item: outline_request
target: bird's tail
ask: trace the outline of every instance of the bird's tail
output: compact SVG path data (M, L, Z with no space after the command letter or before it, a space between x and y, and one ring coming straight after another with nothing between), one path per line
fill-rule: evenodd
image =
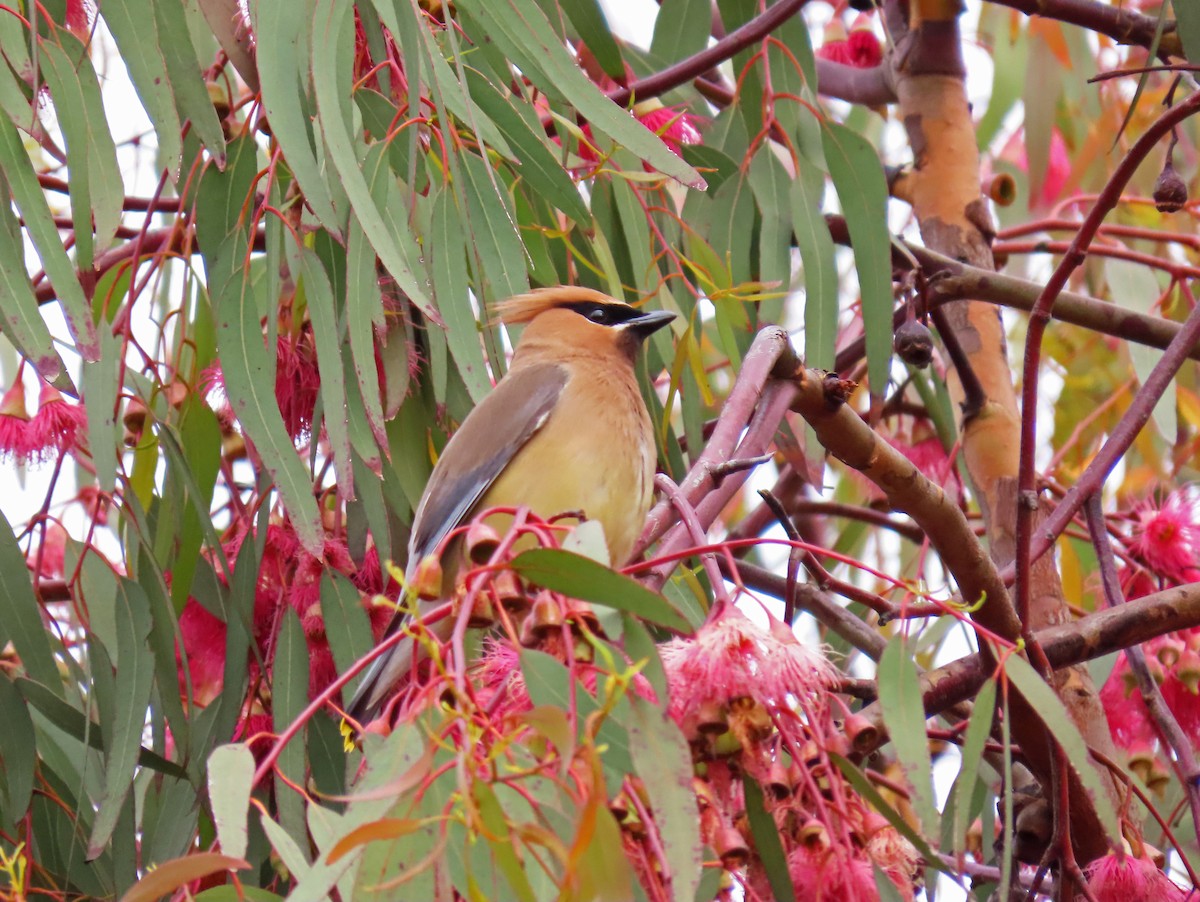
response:
M418 643L411 639L402 640L391 650L372 662L346 709L347 715L359 724L365 724L374 718L391 692L404 676L411 671L414 661L414 651ZM393 635L396 631L405 629L409 618L405 615L397 617L389 626L385 635Z

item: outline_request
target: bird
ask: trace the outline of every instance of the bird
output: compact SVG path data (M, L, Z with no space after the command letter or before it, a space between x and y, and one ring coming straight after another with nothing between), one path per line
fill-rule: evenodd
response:
M487 508L525 506L542 519L576 511L602 525L611 563L618 566L628 562L650 506L657 457L653 427L635 375L635 365L644 340L676 318L672 311L643 311L591 288L557 286L531 290L497 305L505 326L525 325L506 373L463 421L438 458L415 512L408 547L407 579L410 584L417 569L453 531ZM358 724L368 723L413 665L416 641L403 641L372 663L345 712ZM450 596L465 553L461 535L448 542L442 554L442 595ZM385 629L384 638L405 627L408 616L399 610ZM452 628L451 617L434 623L430 630L445 640ZM438 605L437 601L421 603L422 612Z

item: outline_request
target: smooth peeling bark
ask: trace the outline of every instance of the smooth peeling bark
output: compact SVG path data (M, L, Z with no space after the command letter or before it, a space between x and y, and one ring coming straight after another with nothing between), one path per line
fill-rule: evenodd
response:
M912 204L925 244L935 251L981 269L995 269L990 247L995 228L979 187L981 183L976 138L966 94L956 7L939 0L912 3L911 30L897 52L896 86L900 112L913 150ZM950 391L963 410L962 453L983 516L991 556L1000 568L1014 560L1021 421L999 311L990 304L969 300L945 304L943 325L952 330L974 376L965 384L958 372L949 373ZM1111 757L1116 755L1094 684L1083 667L1054 672L1052 683L1088 743ZM1052 557L1046 555L1032 568L1029 619L1022 627L1026 633L1065 622L1070 616L1062 596L1061 581ZM1072 833L1078 855L1085 862L1106 853L1102 831L1097 830L1094 810L1075 793L1072 797ZM1049 791L1049 751L1029 748L1025 748L1045 789ZM1116 784L1108 783L1114 802L1118 801Z

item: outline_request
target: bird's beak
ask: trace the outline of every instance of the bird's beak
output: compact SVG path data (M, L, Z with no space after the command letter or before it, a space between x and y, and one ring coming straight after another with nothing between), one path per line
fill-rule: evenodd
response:
M673 320L677 316L672 312L659 310L641 313L636 317L627 321L624 326L640 338L644 339Z

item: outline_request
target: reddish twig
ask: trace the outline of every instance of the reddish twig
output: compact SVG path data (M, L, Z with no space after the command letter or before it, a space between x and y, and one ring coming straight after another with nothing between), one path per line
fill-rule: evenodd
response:
M720 63L730 59L739 52L764 38L802 8L808 0L779 0L764 12L705 49L648 77L639 80L628 86L609 91L607 95L617 105L624 106L632 100L641 100L657 96L694 79Z
M1026 535L1025 566L1021 567L1021 557L1004 575L1027 573L1029 565L1052 547L1058 536L1069 524L1089 496L1100 490L1112 469L1123 456L1153 413L1153 409L1188 356L1188 352L1200 338L1200 310L1185 283L1179 283L1192 308L1187 319L1143 384L1107 440L1076 482L1042 524L1036 536ZM1026 420L1035 419L1031 414Z
M1144 651L1138 643L1125 648L1127 661L1138 682L1139 690L1162 741L1173 753L1172 763L1183 789L1193 816L1193 825L1200 841L1200 770L1192 743L1182 729L1167 703L1158 684L1148 669ZM1085 508L1091 540L1098 557L1104 598L1110 609L1124 605L1125 601L1099 495L1094 493L1087 501Z
M1158 118L1135 143L1111 176L1095 205L1085 218L1070 246L1041 293L1031 312L1026 339L1022 378L1022 416L1014 567L1017 578L1015 585L1015 607L1022 624L1027 623L1031 590L1029 575L1034 557L1032 553L1034 517L1038 508L1034 464L1037 429L1036 413L1043 338L1057 297L1076 268L1082 264L1104 218L1118 203L1122 192L1140 165L1161 139L1179 123L1200 110L1200 91ZM1158 395L1182 363L1184 352L1195 340L1195 335L1175 354L1168 350L1121 423L1132 427L1144 411L1137 403L1147 392L1154 377L1171 366ZM1143 408L1147 419L1154 408L1152 402ZM1194 316L1188 320L1196 319L1196 331L1200 334L1200 317ZM1094 486L1079 499L1080 503L1099 486ZM1129 442L1137 431L1130 429ZM1184 338L1186 325L1177 338ZM1048 528L1042 531L1043 538L1050 532ZM1104 469L1100 484L1108 471Z

